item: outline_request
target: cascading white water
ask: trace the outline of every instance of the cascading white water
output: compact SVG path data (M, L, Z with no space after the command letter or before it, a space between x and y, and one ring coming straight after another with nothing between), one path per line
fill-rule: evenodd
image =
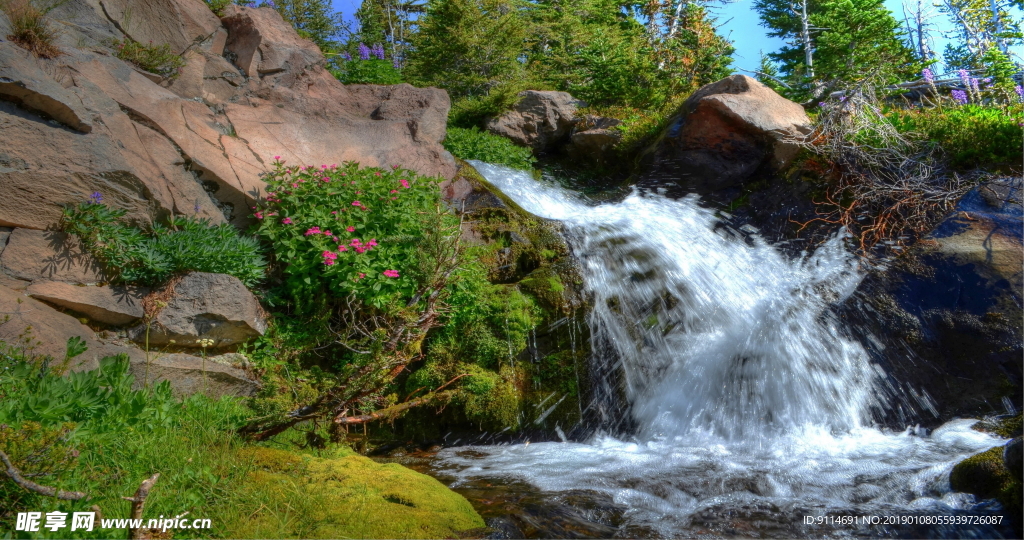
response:
M629 443L603 436L588 444L545 443L526 446L476 447L471 454L450 448L441 455L457 476L515 476L546 490L587 489L606 491L628 507L637 524L674 536L704 507L767 501L783 515L789 507L856 509L916 506L950 510L970 505L969 496L949 495L944 474L955 460L1000 443L998 439L968 429L970 421L949 424L928 437L887 433L868 427L872 408L882 405L876 391L878 375L860 344L843 336L829 306L851 295L861 278L856 259L844 249L842 238L835 238L811 254L793 261L755 235L734 232L694 199L671 200L658 195L633 193L618 204L587 205L571 192L533 180L528 174L474 161L481 174L530 213L562 221L582 263L587 288L594 298L591 333L615 350L605 370L620 370L638 436Z

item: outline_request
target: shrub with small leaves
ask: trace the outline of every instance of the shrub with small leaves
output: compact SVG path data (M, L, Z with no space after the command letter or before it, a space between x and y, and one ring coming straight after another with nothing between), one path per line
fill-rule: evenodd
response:
M424 232L437 229L440 223L458 221L442 206L437 178L422 177L406 169L361 168L355 163L317 167L287 167L278 159L275 170L266 178L268 185L266 204L253 214L260 222L257 233L269 243L278 262L282 263L287 289L297 302L304 305L326 292L339 299L353 295L365 304L380 308L399 299L407 299L418 289Z
M116 56L120 59L130 63L144 70L172 80L178 77L186 62L181 56L173 52L168 44L154 46L151 42L147 45L128 38L124 40L113 40L112 47Z

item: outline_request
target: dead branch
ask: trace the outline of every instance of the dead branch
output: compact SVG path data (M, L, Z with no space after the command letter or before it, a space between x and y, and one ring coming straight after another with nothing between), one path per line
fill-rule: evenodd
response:
M424 397L409 401L367 414L355 416L338 416L333 419L334 423L341 425L346 425L361 424L377 420L392 418L402 412L415 407L427 404L434 401L451 397L455 391L447 391L449 392L431 393Z
M63 500L79 500L88 496L82 492L60 490L55 488L41 485L26 479L22 473L13 465L6 453L0 450L0 460L4 464L6 473L12 481L24 489L47 496L54 497Z
M146 499L150 491L160 476L160 472L155 474L141 483L138 489L133 497L122 497L123 499L131 502L131 509L130 518L134 520L141 520ZM140 540L146 538L145 529L139 528L132 528L129 532L129 538L133 540Z

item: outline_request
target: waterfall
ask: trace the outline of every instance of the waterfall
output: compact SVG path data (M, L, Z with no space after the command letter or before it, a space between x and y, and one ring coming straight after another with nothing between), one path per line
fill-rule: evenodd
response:
M879 390L882 376L859 343L847 337L830 307L851 295L862 278L857 259L845 249L842 235L795 259L767 244L752 231L735 230L694 198L673 200L656 193L634 192L618 202L590 204L573 192L537 181L521 171L476 162L472 163L485 178L530 213L562 222L594 303L590 321L597 370L609 375L609 385L626 399L618 411L611 402L603 403L605 416L629 415L635 433L607 433L585 443L549 443L446 449L438 455L455 478L512 478L554 492L577 489L601 491L628 508L629 524L645 535L684 536L702 531L701 516L757 511L759 523L789 536L807 534L797 522L801 515L834 512L975 512L973 497L950 492L946 476L955 461L1002 443L998 438L971 430L972 420L954 420L931 433L912 428L900 434L871 426L872 411L886 406Z
M633 193L617 204L587 205L571 192L537 182L524 173L484 163L474 163L483 176L529 211L544 218L561 220L582 264L585 283L595 303L590 322L593 338L612 347L614 354L596 358L598 369L611 373L620 368L632 415L643 439L711 434L735 441L768 436L811 423L840 433L868 423L872 407L879 406L875 390L877 375L861 345L842 336L829 306L851 295L861 278L856 259L845 250L841 236L797 260L791 260L756 236L729 229L711 210L699 206L694 198L674 200L655 194Z

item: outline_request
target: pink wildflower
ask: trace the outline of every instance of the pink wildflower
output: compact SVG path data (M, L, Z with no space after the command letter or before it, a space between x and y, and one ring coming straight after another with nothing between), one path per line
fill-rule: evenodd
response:
M354 248L357 254L361 254L368 250L366 247L362 246L357 246Z
M293 222L291 218L289 217L287 217L282 220L283 225L284 224L292 224Z
M314 226L305 232L305 236L308 236L316 234L320 234L321 232L320 228L318 226Z
M364 204L357 200L351 203L352 206L358 206L356 207L363 206L363 205Z
M275 161L276 160L280 160L282 158L279 156L274 156Z
M327 230L322 233L323 234L327 236L333 236L333 233L329 230Z
M389 269L382 272L382 274L386 277L393 278L397 278L399 277L399 273L398 271Z
M409 188L410 186L408 180L404 179L400 179L400 183L403 188Z
M355 232L355 228L354 226L350 226L346 228L347 233L348 232Z
M373 173L375 174L375 176L379 177L382 175L378 172Z
M351 240L350 245L354 246L358 246L361 245L362 242L357 238Z
M338 251L343 252L349 251L347 247L343 245L339 245L338 247Z
M378 245L377 241L374 239L372 239L366 244L372 248Z
M262 220L264 216L263 215L261 212L256 212L255 215L256 218Z
M299 187L298 186L298 184L296 183L292 183L292 187L295 188Z
M398 193L398 190L390 190L390 193L395 194L393 193Z

